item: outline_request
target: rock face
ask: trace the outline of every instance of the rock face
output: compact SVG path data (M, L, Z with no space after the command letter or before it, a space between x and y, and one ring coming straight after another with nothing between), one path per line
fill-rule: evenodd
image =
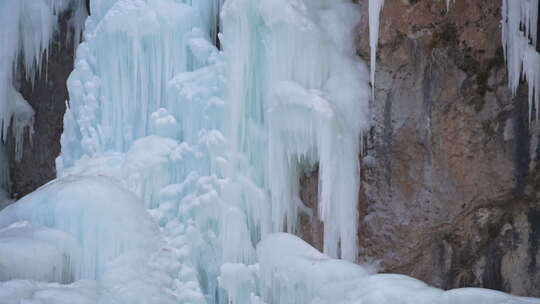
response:
M380 44L377 56L376 97L372 104L373 127L366 137L367 146L362 157L363 162L359 234L361 255L381 260L383 271L407 274L442 288L477 286L507 291L519 295L540 296L540 219L538 154L540 150L536 122L528 122L527 88L524 84L514 98L509 90L500 32L501 0L456 0L448 12L444 0L387 0L381 17ZM358 27L358 54L369 60L367 25L367 1L363 2L364 24Z
M21 161L16 161L14 156L15 142L13 138L9 138L7 143L10 154L10 167L11 193L14 198L19 198L31 192L40 186L55 178L56 174L55 165L55 158L60 154L60 139L63 129L63 116L66 109L66 102L68 98L66 83L68 77L73 69L74 53L73 39L67 39L71 36L68 29L69 13L61 15L59 30L50 49L50 53L41 73L37 75L33 83L26 80L23 66L19 70L18 80L20 78L19 90L23 96L33 108L35 112L34 132L31 143L26 135L23 155Z

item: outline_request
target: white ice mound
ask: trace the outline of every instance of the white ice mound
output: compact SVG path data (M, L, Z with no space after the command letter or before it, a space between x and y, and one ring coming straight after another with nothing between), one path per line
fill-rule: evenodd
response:
M296 236L289 234L282 233L269 235L260 242L257 247L257 254L260 265L260 280L261 296L266 303L309 303L318 296L324 286L332 285L340 282L344 283L367 276L367 272L360 266L343 260L332 259L317 250ZM339 303L339 298L334 301L328 303Z
M66 233L61 231L40 226L33 226L28 222L17 222L6 228L0 229L0 281L5 281L15 279L26 279L49 282L70 283L73 279L71 269L76 262L79 255L79 244L73 237Z
M62 231L70 235L77 241L81 251L80 260L73 268L73 279L97 279L105 272L106 263L123 254L132 251L147 253L154 252L159 247L158 228L144 208L143 204L134 194L117 186L113 179L102 177L67 177L48 184L6 208L0 212L0 228L5 227L19 221L28 221L36 225L41 225Z
M94 304L118 304L118 302L112 300L103 300L104 297L108 295L107 292L99 290L99 285L94 281L82 280L69 285L63 285L56 283L46 283L22 280L13 280L15 281L0 282L0 299L2 304Z
M260 265L260 288L262 300L266 303L278 304L282 303L343 304L483 304L511 304L540 303L540 299L517 297L498 291L476 288L464 288L445 291L432 287L418 280L407 276L394 274L383 274L371 275L360 266L343 260L335 260L319 252L299 238L289 234L272 234L263 239L257 247L257 253Z

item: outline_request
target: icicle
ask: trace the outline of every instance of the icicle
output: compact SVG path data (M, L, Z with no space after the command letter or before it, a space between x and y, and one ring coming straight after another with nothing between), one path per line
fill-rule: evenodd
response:
M14 79L14 71L20 58L28 81L33 81L36 73L41 72L43 57L49 54L49 47L57 28L59 15L71 7L75 13L70 23L76 31L72 34L76 37L80 36L80 32L85 18L83 0L65 0L57 1L35 0L7 0L0 2L0 24L2 29L0 36L4 46L0 52L0 112L2 116L0 120L3 126L2 140L6 139L7 126L14 110L12 102L13 98L11 92Z
M371 62L370 71L371 75L370 79L372 87L372 94L374 98L375 82L376 60L377 52L377 48L379 36L380 16L384 4L384 0L369 0L369 29L370 51L370 58Z
M221 268L219 281L220 283L220 287L227 291L228 297L228 303L233 304L244 304L251 303L251 298L255 291L255 283L252 270L244 264L238 264L226 263Z
M12 129L15 140L15 160L20 160L22 156L25 130L29 131L30 139L33 132L33 118L34 112L30 105L23 99L14 86L14 75L21 61L27 80L33 82L37 73L41 73L42 67L42 62L47 60L51 43L57 28L60 15L70 8L74 12L69 22L76 43L78 43L86 15L84 7L84 0L2 0L0 4L0 40L2 44L0 51L0 142L6 142L8 129L13 121ZM6 187L6 179L0 177L0 187ZM3 171L0 176L8 176L7 166L3 166Z
M456 1L454 0L446 0L447 11L451 10L450 9L451 2L452 3L453 3Z
M538 29L538 0L502 0L502 40L507 67L508 71L509 85L515 95L522 77L527 81L529 89L529 120L532 120L532 115L533 109L536 113L536 119L540 114L539 108L540 72L540 60L538 59L540 55L536 50Z
M21 95L17 92L13 90L12 94L13 108L14 108L12 116L12 126L11 124L14 140L15 138L15 160L19 162L22 158L25 131L28 131L29 138L30 142L31 142L34 131L33 127L34 121L34 110Z

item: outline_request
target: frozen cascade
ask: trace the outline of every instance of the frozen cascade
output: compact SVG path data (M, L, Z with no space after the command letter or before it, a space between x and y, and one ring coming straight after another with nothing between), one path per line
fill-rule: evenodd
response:
M254 167L259 187L266 188L270 196L270 230L295 232L299 211L305 209L299 198L298 181L302 173L318 164L320 171L319 213L325 225L325 253L355 261L357 254L356 243L357 219L356 200L359 183L359 168L357 156L360 148L360 132L368 127L367 111L369 98L368 75L366 66L354 57L350 37L359 15L357 8L346 1L339 1L329 5L327 1L268 1L226 1L223 13L223 44L226 56L230 54L229 94L227 99L231 104L229 110L232 124L229 128L234 151L246 156ZM276 10L281 10L284 14L276 15ZM268 150L261 150L267 144Z
M0 300L9 303L131 303L235 303L239 304L290 303L376 303L540 303L537 299L520 298L484 289L461 289L444 292L405 276L372 274L369 267L353 264L358 255L356 199L360 181L358 157L362 132L369 127L370 74L365 63L355 57L351 36L360 14L357 5L345 0L90 0L92 15L86 20L84 38L77 51L75 68L68 81L70 99L64 122L61 154L57 160L58 178L0 212ZM299 213L320 217L324 224L324 255L290 233L296 232ZM319 209L316 213L305 207L299 196L299 177L319 166ZM370 45L376 47L381 0L370 1L370 23L377 32L370 33ZM40 251L40 256L14 253L31 250Z
M3 0L0 4L0 38L2 45L0 52L0 128L2 133L0 137L3 143L7 138L8 127L11 125L16 143L16 159L20 160L25 129L28 129L31 137L32 132L34 111L31 107L17 91L14 85L16 81L14 73L21 63L28 81L34 81L35 74L41 72L42 64L46 60L51 42L57 30L58 19L62 13L71 8L73 12L69 23L72 29L73 37L76 46L87 14L82 0ZM0 187L8 189L8 168L0 168ZM0 153L5 154L5 150Z

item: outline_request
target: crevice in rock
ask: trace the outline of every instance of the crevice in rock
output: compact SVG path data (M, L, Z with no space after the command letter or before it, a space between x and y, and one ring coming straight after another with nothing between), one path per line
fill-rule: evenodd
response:
M521 83L517 93L514 99L513 126L514 136L514 175L515 181L513 190L513 194L518 198L523 196L527 182L527 178L529 174L530 150L530 137L528 115L528 97L527 95L526 84Z
M531 208L527 214L527 218L530 226L529 239L529 254L531 259L528 270L529 273L534 273L538 271L538 264L537 257L539 249L540 243L540 210L533 208Z

